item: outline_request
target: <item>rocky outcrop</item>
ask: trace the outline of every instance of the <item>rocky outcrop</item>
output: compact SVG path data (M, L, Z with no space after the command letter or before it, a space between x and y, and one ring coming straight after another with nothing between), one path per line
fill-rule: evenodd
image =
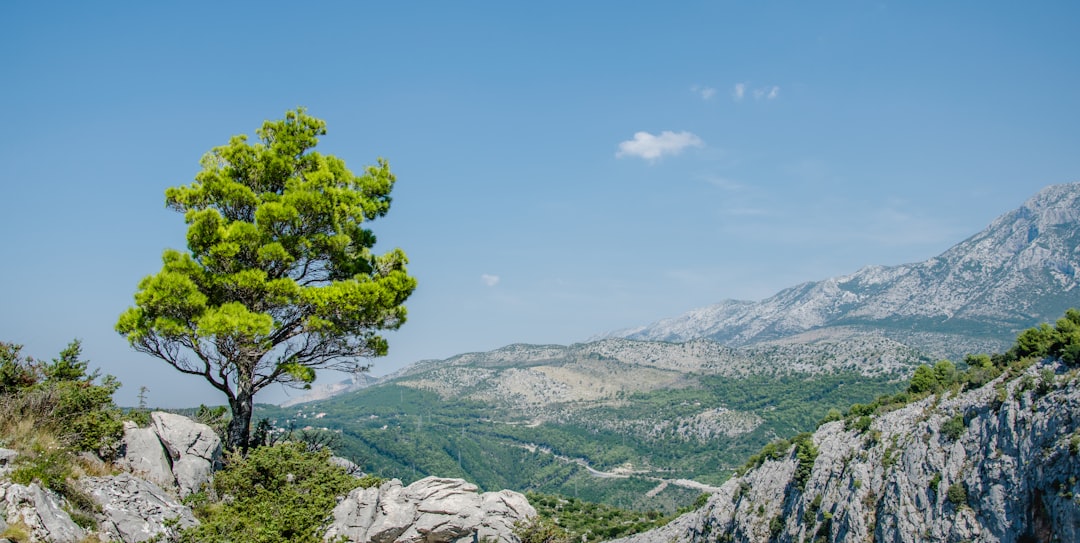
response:
M1008 381L1002 376L984 387L961 394L941 393L874 418L868 428L841 421L824 424L812 435L817 457L800 461L793 449L780 460L769 460L744 475L728 480L702 509L683 515L663 528L626 538L624 543L726 541L924 542L929 541L1018 542L1080 541L1080 371L1049 363L1032 367Z
M5 512L5 524L18 524L24 527L32 540L54 543L77 543L83 540L87 535L86 531L75 523L62 506L62 498L50 490L41 488L36 482L26 485L4 482L0 482L0 512Z
M182 497L198 491L210 480L214 469L219 464L222 452L221 440L209 426L195 422L184 416L163 412L151 413L152 427L165 451L171 464L171 471L179 492Z
M148 541L175 541L180 531L198 523L188 506L182 505L176 495L200 486L209 480L209 470L203 479L189 473L200 473L199 469L181 470L175 476L165 454L168 445L178 452L177 460L188 458L186 465L197 465L194 458L215 458L220 454L220 443L208 438L205 432L214 433L209 427L172 415L155 413L163 438L153 428L139 429L132 423L126 423L122 454L115 464L137 474L125 473L101 477L80 477L76 484L96 505L95 518L97 526L94 536L101 540L137 543ZM11 525L19 527L32 542L82 542L91 534L73 521L63 497L35 483L24 485L13 483L5 479L18 452L0 448L0 534ZM80 460L86 465L97 463L96 471L106 470L103 462L95 457ZM171 490L163 490L155 481L162 481ZM185 486L179 486L177 481L183 481Z
M151 417L151 427L141 429L133 422L125 422L121 453L116 463L121 467L168 490L175 490L182 497L198 491L211 479L213 471L220 462L222 451L222 442L212 428L183 416L164 412L152 412Z
M110 541L118 540L127 543L141 543L147 541L174 540L181 530L198 524L190 509L152 482L125 473L108 477L84 477L79 480L80 485L101 509L98 518L98 532Z
M396 478L378 487L354 490L333 511L333 521L324 538L328 542L342 537L348 542L399 543L438 543L488 541L507 543L517 543L518 539L512 533L514 524L537 514L522 494L506 490L480 494L476 486L459 479L428 477L405 487Z
M153 428L139 428L133 421L125 421L121 450L121 455L116 462L121 467L164 488L176 489L176 480L162 442Z

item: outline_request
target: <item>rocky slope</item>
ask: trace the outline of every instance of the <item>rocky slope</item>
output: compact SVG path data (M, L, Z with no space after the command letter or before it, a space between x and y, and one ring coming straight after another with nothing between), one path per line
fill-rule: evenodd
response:
M981 232L925 262L895 266L869 266L849 275L793 286L761 302L726 301L638 328L616 332L609 335L644 340L677 341L707 337L728 345L744 345L831 326L881 329L895 338L937 356L955 356L962 353L999 350L1019 330L1056 317L1067 308L1080 305L1077 271L1080 267L1080 183L1053 185L1037 193L1019 208L1000 217Z
M983 387L961 394L941 393L873 418L866 430L840 420L822 425L811 437L818 454L800 457L793 448L776 460L768 460L739 477L732 478L702 507L659 529L624 539L622 543L732 541L916 542L929 541L1030 542L1080 541L1080 371L1055 364L1035 365L1013 378L1000 377Z
M150 428L139 428L133 423L127 422L120 455L114 466L125 470L115 474L80 477L72 482L93 501L95 529L88 529L73 520L72 507L63 497L35 482L25 485L12 482L8 477L18 456L16 451L0 448L0 535L0 543L7 543L6 534L20 543L81 543L89 541L115 541L126 543L179 540L181 530L200 524L182 498L209 484L221 457L221 441L210 427L175 414L154 411ZM477 487L460 479L428 478L404 487L399 480L390 480L376 488L359 488L341 498L327 527L326 541L340 542L470 542L478 540L511 543L520 541L513 533L515 524L537 515L523 495L509 491L479 493ZM111 469L98 459L88 459L99 464L98 471L107 472ZM335 463L348 461L333 457Z

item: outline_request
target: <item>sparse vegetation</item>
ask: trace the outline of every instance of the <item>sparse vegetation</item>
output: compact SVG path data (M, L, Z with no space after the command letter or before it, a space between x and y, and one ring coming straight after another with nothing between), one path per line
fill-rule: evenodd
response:
M941 425L941 432L949 441L956 441L963 435L966 430L966 425L964 416L960 413L958 413Z
M120 384L110 376L101 377L98 372L87 372L88 362L81 359L81 346L77 340L72 342L53 361L42 361L23 356L19 345L0 342L0 445L15 449L19 454L10 477L15 483L28 484L35 482L67 498L71 518L84 527L93 527L95 503L72 483L79 473L86 470L77 460L78 452L90 452L108 459L115 453L122 431L120 411L113 403L112 395ZM14 535L8 539L18 540Z

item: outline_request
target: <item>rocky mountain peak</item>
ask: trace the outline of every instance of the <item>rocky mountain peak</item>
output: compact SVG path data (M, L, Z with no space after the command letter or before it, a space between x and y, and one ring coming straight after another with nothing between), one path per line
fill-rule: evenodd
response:
M867 266L852 274L794 286L760 302L726 301L641 327L608 335L644 340L681 341L705 337L730 345L745 345L832 326L867 327L939 356L956 356L966 352L997 349L1009 341L1018 330L1058 316L1069 307L1080 305L1077 271L1080 266L1080 182L1048 186L1015 210L1001 216L981 232L924 262L894 266Z

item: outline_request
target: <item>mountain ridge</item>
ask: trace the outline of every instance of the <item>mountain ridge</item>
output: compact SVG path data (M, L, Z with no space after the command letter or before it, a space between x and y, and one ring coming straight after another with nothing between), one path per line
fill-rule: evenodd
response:
M1015 332L1038 322L1054 318L1070 306L1080 305L1077 271L1080 266L1080 182L1048 186L1027 200L1021 207L997 217L988 227L927 261L893 266L869 265L851 274L798 284L761 301L727 300L639 327L610 332L593 338L616 337L657 341L683 341L706 337L728 345L744 345L829 326L850 326L886 329L893 338L912 339L911 331L946 331L966 338L965 344L984 343L982 350L993 350L1006 344ZM916 346L940 355L956 356L972 349L944 352L939 342L916 339Z

